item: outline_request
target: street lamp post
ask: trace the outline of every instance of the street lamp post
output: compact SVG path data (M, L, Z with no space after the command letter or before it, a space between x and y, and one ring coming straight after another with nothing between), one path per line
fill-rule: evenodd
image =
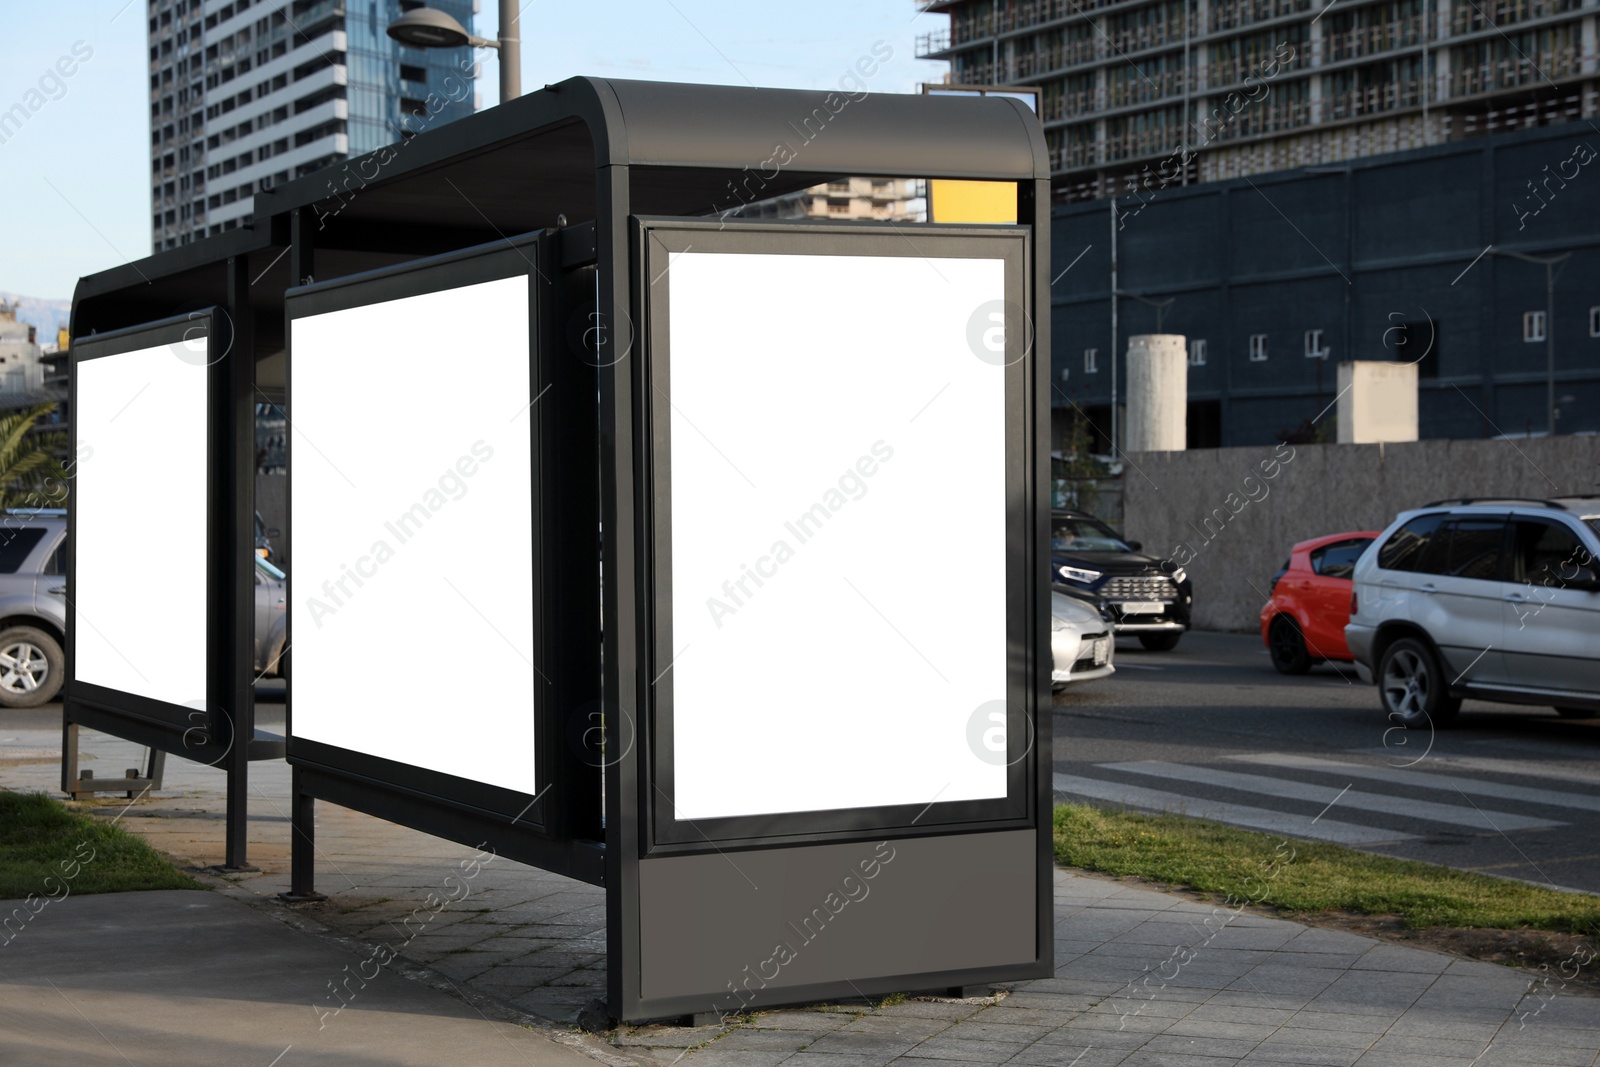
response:
M468 33L456 19L443 12L424 7L406 12L387 26L387 35L405 45L418 48L455 48L466 46L494 48L499 52L499 75L500 103L521 96L520 67L520 27L516 0L499 0L499 23L497 40L493 41Z
M1546 275L1546 316L1544 325L1547 368L1547 401L1548 433L1553 438L1556 434L1557 409L1555 391L1554 306L1554 286L1559 270L1571 256L1571 252L1549 257L1536 256L1514 251L1490 248L1492 254L1509 257L1544 266Z

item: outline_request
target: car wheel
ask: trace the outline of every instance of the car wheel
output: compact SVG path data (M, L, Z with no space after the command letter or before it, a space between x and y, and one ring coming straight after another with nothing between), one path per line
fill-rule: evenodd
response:
M1600 709L1579 707L1556 707L1555 709L1561 717L1572 719L1585 719L1600 716Z
M1449 724L1459 712L1461 701L1449 695L1443 671L1435 654L1424 642L1413 638L1399 638L1384 650L1378 670L1378 684L1384 708L1393 723L1411 729L1429 726L1442 727Z
M1152 634L1139 634L1138 638L1142 646L1148 651L1170 651L1177 646L1182 636L1182 631Z
M14 626L0 632L0 706L21 708L39 706L52 700L60 691L64 678L64 654L58 641L48 632L33 626Z
M1301 630L1293 619L1284 615L1276 615L1269 627L1269 649L1272 663L1279 672L1288 675L1300 675L1308 672L1312 664Z

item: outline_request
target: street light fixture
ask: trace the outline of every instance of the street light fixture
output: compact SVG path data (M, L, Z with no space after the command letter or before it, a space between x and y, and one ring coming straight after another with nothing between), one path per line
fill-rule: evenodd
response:
M1116 294L1118 296L1131 298L1156 309L1156 330L1158 334L1163 332L1163 324L1166 311L1175 301L1176 297L1170 297L1163 300L1154 300L1131 292L1119 290Z
M408 10L386 27L388 36L406 46L418 48L457 48L465 46L493 48L499 52L500 74L500 102L505 102L521 95L520 76L520 41L517 3L513 0L499 0L499 19L498 40L491 40L471 34L453 17L441 11L424 7Z
M1555 393L1554 316L1554 284L1559 272L1557 268L1564 265L1571 256L1571 252L1546 257L1536 256L1514 251L1491 248L1487 251L1494 255L1504 256L1544 266L1546 275L1546 307L1544 328L1547 362L1547 394L1548 432L1551 437L1556 436L1557 407Z

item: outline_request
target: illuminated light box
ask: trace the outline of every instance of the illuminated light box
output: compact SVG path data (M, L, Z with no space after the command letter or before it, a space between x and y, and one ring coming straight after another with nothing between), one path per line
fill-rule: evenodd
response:
M520 793L536 793L535 552L531 420L536 416L530 368L531 304L526 265L522 274L453 286L444 273L414 273L387 281L390 298L373 298L370 290L329 299L365 302L310 315L292 306L289 389L293 558L290 563L292 667L291 747L305 741Z
M816 813L880 810L886 823L903 825L934 805L995 813L1021 798L1021 773L1006 755L1025 685L1008 650L1017 633L1016 513L1007 509L1017 443L1007 439L1008 405L1018 404L1020 369L999 350L1006 328L1027 334L1017 319L1022 241L1020 234L928 238L928 259L896 235L759 234L652 231L652 364L655 429L657 647L659 826L724 819L793 817L816 829Z
M165 717L179 721L207 704L208 432L208 320L199 318L180 331L184 340L101 354L93 344L83 349L93 358L75 358L73 513L70 670L73 681L171 707ZM136 710L160 717L161 709L140 703Z

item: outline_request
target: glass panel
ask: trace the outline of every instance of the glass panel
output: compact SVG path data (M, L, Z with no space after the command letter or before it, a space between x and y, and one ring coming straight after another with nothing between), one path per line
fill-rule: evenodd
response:
M0 573L8 574L17 572L29 555L42 539L44 534L42 528L24 528L0 532Z
M669 261L671 558L672 694L675 817L681 820L1003 798L1008 793L1005 760L975 757L979 747L1004 753L1003 703L1008 683L1005 377L999 361L976 356L975 333L987 354L1015 324L1004 317L1005 265L999 258L939 258L936 264L912 257L684 252ZM826 314L796 314L794 299L823 285L833 295Z
M1406 571L1417 569L1417 563L1424 547L1445 516L1439 513L1415 517L1392 534L1381 548L1378 563L1380 568L1389 570Z
M206 341L193 332L184 342L84 360L77 365L76 435L79 446L93 447L93 461L77 467L77 535L75 591L71 622L75 630L74 679L168 703L201 707L206 694L207 602L207 398ZM159 596L128 596L128 577L135 566L141 574L159 576ZM133 521L150 514L152 479L160 482L160 522Z
M295 736L529 794L536 793L534 624L529 281L524 275L297 318L291 323L293 475L290 490L296 582L291 610L295 680ZM462 323L473 324L473 374L440 374L438 339ZM424 382L429 404L427 433L400 432ZM450 715L444 708L470 709L470 715Z
M1581 544L1573 532L1558 523L1518 519L1515 531L1515 578L1532 584L1559 587L1574 576L1575 568L1592 562L1593 557Z

